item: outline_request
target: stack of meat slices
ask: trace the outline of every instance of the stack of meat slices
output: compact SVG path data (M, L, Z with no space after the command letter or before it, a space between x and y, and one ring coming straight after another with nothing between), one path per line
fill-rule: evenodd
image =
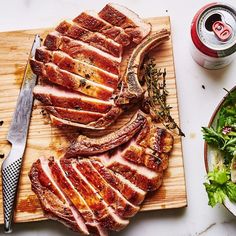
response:
M86 138L83 142L83 138L79 137L69 150L66 157L59 160L42 158L39 159L33 164L29 175L32 183L32 189L37 194L46 215L50 218L58 220L73 230L86 235L108 235L109 231L120 231L129 224L129 219L137 213L148 191L153 191L159 188L162 182L163 175L163 171L167 168L169 155L173 145L173 137L166 130L153 126L148 119L142 113L138 112L128 124L111 134L96 139ZM68 158L78 153L84 154L83 156ZM123 140L125 134L127 139Z
M44 45L36 50L35 58L31 60L31 67L35 74L39 75L42 79L43 83L35 87L34 92L34 96L45 105L45 109L49 112L53 124L58 125L70 125L85 128L104 129L114 121L123 110L114 103L114 98L117 93L117 87L120 80L120 67L122 59L122 55L125 47L131 44L138 44L151 32L151 26L140 19L138 15L126 8L117 4L108 4L98 13L91 11L83 12L72 21L63 21L56 27L55 31L48 34L44 42Z

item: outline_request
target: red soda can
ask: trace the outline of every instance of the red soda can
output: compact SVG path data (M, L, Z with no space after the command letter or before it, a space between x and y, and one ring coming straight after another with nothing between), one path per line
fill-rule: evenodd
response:
M198 11L194 17L191 26L191 34L192 42L191 53L193 58L197 63L205 68L210 69L217 69L222 68L226 66L231 63L236 54L236 12L235 8L229 5L222 3L212 3L205 6Z

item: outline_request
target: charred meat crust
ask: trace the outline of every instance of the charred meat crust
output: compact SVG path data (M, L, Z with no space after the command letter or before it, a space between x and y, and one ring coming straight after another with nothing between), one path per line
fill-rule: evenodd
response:
M73 20L75 22L81 26L91 31L96 32L102 33L104 35L112 39L123 46L126 46L130 44L130 36L127 34L125 32L122 28L114 26L113 26L99 17L96 12L88 11L82 13Z
M77 140L70 146L66 153L66 157L72 157L80 155L93 155L105 152L119 146L124 143L128 141L142 128L146 121L146 119L141 113L137 113L130 122L118 130L114 132L100 138L89 138L83 135L79 136Z
M139 43L150 33L151 29L151 25L147 23L144 22L137 14L125 7L118 4L112 3L108 3L98 14L101 18L113 25L116 26L123 28L125 31L131 38L134 43Z
M96 66L109 72L114 74L119 75L120 69L120 59L119 59L96 48L80 41L76 40L74 40L66 36L62 36L58 33L49 33L46 38L44 42L44 46L45 46L50 50L54 51L55 50L61 50L71 56L72 58L77 59L92 65Z
M56 28L56 31L60 32L61 34L77 40L80 40L89 44L95 47L116 57L121 57L123 49L122 45L106 37L100 33L94 32L92 32L82 27L75 23L66 21L62 21Z

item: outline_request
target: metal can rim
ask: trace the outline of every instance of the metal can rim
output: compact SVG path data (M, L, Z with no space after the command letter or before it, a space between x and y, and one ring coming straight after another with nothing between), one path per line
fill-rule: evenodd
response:
M217 6L226 7L235 12L236 12L236 9L232 6L229 4L218 2L214 2L206 5L199 10L198 11L195 15L192 21L191 28L191 37L194 44L200 51L204 50L204 52L206 55L218 58L219 57L225 57L230 55L236 51L236 40L232 45L232 46L225 49L219 49L213 48L211 47L201 40L201 38L197 29L199 20L204 13L209 10L209 8Z

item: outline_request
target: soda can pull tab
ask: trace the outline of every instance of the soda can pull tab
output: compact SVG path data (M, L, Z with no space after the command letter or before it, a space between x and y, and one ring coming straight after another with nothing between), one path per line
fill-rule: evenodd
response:
M226 41L232 34L232 29L225 23L221 21L217 21L212 25L212 29L216 36L222 41Z

